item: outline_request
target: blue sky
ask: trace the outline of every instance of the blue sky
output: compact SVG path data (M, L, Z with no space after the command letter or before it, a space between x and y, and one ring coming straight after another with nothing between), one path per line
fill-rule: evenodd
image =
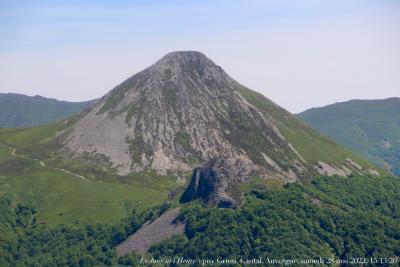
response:
M307 108L355 98L381 98L400 95L400 1L379 0L373 1L340 0L330 1L304 0L187 1L0 1L0 88L0 92L15 92L33 95L38 94L65 100L77 101L100 97L124 79L151 64L165 53L176 50L200 50L220 65L238 81L263 94L294 113Z

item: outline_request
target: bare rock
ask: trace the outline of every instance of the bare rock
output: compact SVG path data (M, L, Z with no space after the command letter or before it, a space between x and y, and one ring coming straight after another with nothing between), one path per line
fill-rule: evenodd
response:
M261 152L276 162L271 171L279 169L278 156L285 162L291 161L288 155L294 156L299 162L303 162L302 157L294 153L287 153L294 149L280 132L273 118L263 114L241 95L240 91L244 88L213 62L201 53L192 51L170 53L148 68L130 78L115 88L106 95L74 125L64 143L64 150L71 152L73 157L81 158L85 155L102 154L119 173L125 175L131 172L140 172L146 170L154 170L160 174L169 172L190 171L196 164L216 158L237 158L249 161L257 161ZM255 152L250 151L251 145L245 136L250 132L266 149ZM262 160L258 164L269 166ZM268 150L275 151L272 156ZM240 139L246 141L240 144Z
M153 65L134 75L116 87L99 100L92 108L86 111L59 136L63 147L58 153L68 152L67 156L104 166L113 168L121 175L146 171L156 171L159 175L188 173L198 164L216 159L239 160L248 164L248 171L259 172L265 177L282 179L286 182L293 182L306 176L311 176L320 172L318 162L309 160L304 153L289 142L287 138L313 132L292 115L269 100L257 95L233 79L220 67L200 52L192 51L181 51L167 54ZM321 167L325 175L347 175L346 171L327 162ZM351 171L358 168L357 162L349 161Z
M179 215L180 209L176 208L168 211L152 222L146 222L138 231L133 234L126 240L117 246L116 250L118 256L123 256L128 254L134 252L138 254L143 254L148 251L151 246L162 241L167 238L176 235L183 235L185 228L185 224L176 220Z
M181 202L188 202L198 198L203 199L208 205L226 208L234 208L238 206L238 201L229 195L228 191L233 185L248 182L250 176L255 174L255 168L251 162L239 159L230 159L220 158L206 162L194 169L191 182L184 193L181 198Z

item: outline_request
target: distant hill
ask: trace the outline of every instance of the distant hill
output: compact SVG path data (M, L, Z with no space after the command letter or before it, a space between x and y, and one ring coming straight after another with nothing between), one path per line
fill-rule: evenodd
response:
M0 128L29 127L51 123L67 117L74 113L78 112L89 106L94 101L78 102L73 102L59 101L55 99L46 98L41 96L28 96L20 94L9 93L5 94L0 94Z
M317 129L339 143L363 155L372 161L384 166L395 174L400 175L400 98L391 98L382 100L353 100L346 102L334 104L319 108L312 108L297 115L313 127Z

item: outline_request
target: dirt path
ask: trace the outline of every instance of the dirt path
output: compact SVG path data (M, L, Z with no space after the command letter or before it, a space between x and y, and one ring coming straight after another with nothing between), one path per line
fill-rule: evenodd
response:
M133 234L126 240L116 247L117 255L122 256L126 255L134 251L139 254L147 252L151 245L158 243L167 238L176 235L183 235L185 228L185 224L175 222L175 219L179 216L180 208L178 207L167 212L162 215L153 222L147 222L138 230Z
M49 166L45 164L42 160L33 158L30 158L23 155L19 154L16 153L16 149L12 146L7 144L3 144L6 146L10 148L11 150L11 154L14 156L29 160L35 161L39 162L39 163L42 167L49 168L51 169L60 171L70 175L72 175L79 178L84 180L88 180L89 179L85 177L67 170L60 168Z

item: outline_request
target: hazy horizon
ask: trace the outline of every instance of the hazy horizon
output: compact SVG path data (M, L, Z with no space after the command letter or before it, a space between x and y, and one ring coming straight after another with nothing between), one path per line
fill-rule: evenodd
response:
M324 104L320 106L311 106L303 110L296 112L292 112L293 114L297 114L307 110L315 108L319 108L335 104L340 103L351 101L362 101L385 100L389 99L394 98L400 99L400 96L389 96L391 97L379 98L373 98L369 99L359 98L355 98L341 101ZM9 94L22 95L31 97L35 97L37 96L46 98L50 99L54 99L58 101L64 101L74 103L85 102L95 100L100 98L104 95L90 99L78 101L71 101L54 97L50 97L43 95L38 94L28 95L30 94L17 93L10 91L8 92L0 92L0 94ZM286 109L286 108L282 106L282 107Z
M382 99L400 96L400 1L313 1L224 1L171 1L167 4L162 1L138 1L134 3L125 1L70 1L60 2L44 1L12 3L0 0L0 32L3 37L0 41L0 93L17 93L29 95L36 95L68 101L83 101L99 98L127 78L152 64L168 52L180 50L192 50L201 51L238 81L251 89L256 90L291 112L296 113L312 108L353 99Z

